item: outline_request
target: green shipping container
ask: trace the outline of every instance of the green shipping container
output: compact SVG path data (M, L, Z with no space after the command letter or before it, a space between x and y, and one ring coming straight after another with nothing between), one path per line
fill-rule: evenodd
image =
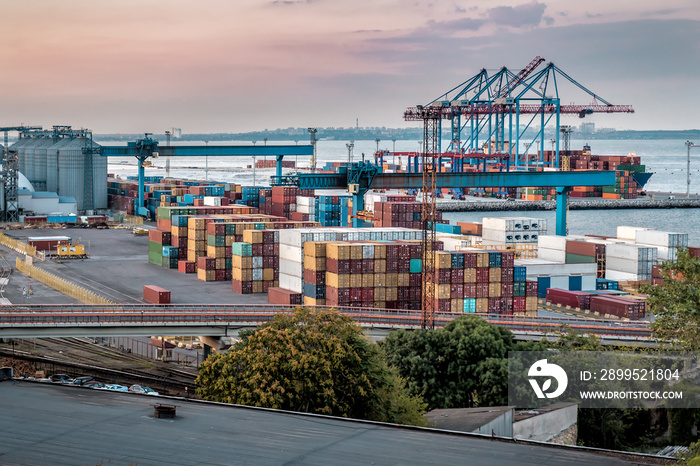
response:
M252 256L252 244L243 242L236 242L232 244L232 254L236 256L241 256L243 257Z
M148 256L150 265L151 264L157 265L162 267L163 261L162 251L156 252L149 251L149 255Z
M420 259L410 259L410 273L418 273L422 272L422 260Z
M569 264L584 263L593 263L596 261L595 257L576 254L566 253L565 258L565 263Z

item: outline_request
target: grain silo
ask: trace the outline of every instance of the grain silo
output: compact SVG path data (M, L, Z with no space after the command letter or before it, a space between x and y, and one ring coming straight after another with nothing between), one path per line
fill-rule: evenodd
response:
M54 139L46 136L38 139L34 148L34 178L29 178L37 191L47 191L47 150L55 144Z
M57 191L59 195L73 197L77 200L78 210L87 210L107 208L107 165L106 158L96 154L85 155L82 150L86 147L85 138L82 134L80 137L71 138L69 142L58 148L58 187ZM86 173L86 157L92 157L92 188L85 191ZM86 204L86 194L92 197L92 205ZM99 146L92 141L93 147Z

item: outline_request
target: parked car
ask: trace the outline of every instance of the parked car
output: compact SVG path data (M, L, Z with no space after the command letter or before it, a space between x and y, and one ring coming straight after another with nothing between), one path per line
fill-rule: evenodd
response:
M127 392L128 392L128 387L122 385L116 384L107 384L105 385L104 385L103 389L112 391Z
M75 385L82 386L86 385L87 383L95 380L95 377L91 376L84 376L80 377L74 378L72 383Z
M131 392L145 394L150 395L159 396L159 393L149 387L136 384L131 386L127 389Z
M72 383L73 379L69 376L65 374L54 374L49 377L53 383L62 383L67 384Z
M91 381L81 386L88 388L100 389L104 388L105 384L100 382L95 381Z

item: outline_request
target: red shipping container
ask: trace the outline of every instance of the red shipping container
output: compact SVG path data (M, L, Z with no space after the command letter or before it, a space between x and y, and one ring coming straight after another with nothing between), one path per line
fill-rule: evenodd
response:
M525 312L526 310L526 297L514 297L513 300L513 311L516 312Z
M159 243L165 246L166 245L170 245L171 232L162 231L150 229L149 232L149 241Z
M464 298L476 298L477 296L477 285L474 283L468 283L463 285L465 286L463 287L464 291Z
M538 294L538 282L534 280L526 280L526 296L530 297L537 296Z
M454 284L454 282L451 286L451 293L450 295L451 299L462 299L464 296L464 285L462 284Z
M232 290L237 293L244 294L252 294L252 281L243 281L232 279Z
M512 268L514 265L515 253L511 251L502 251L501 267L508 267Z
M420 273L410 273L409 276L409 286L414 287L418 287L419 291L422 283L422 274Z
M463 284L464 282L464 269L451 269L451 283L456 284Z
M487 283L477 283L475 284L476 288L476 297L479 298L487 298L489 294L489 284Z
M198 269L209 270L215 270L216 268L216 258L210 257L202 256L197 258L197 267Z
M479 283L488 283L489 281L489 268L481 267L483 268L476 268L476 282Z
M215 272L215 281L226 281L226 270L222 269L217 269Z
M171 300L171 292L163 288L153 285L144 285L143 290L143 299L148 302L154 304L170 304Z
M554 304L559 304L565 306L569 306L573 308L588 309L590 308L590 299L593 294L588 292L567 290L555 288L549 288L546 292L546 297L548 301Z
M191 261L181 260L179 261L178 262L178 271L184 273L195 273L196 271L196 266L195 262Z
M510 283L512 284L514 280L514 270L512 266L504 266L502 267L501 268L501 282L504 283Z
M512 298L514 293L514 286L513 282L507 283L502 281L501 286L501 297L506 298Z

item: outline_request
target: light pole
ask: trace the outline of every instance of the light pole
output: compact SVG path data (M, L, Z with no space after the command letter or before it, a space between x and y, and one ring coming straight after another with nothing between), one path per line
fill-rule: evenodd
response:
M317 139L316 138L317 128L308 127L307 130L310 136L310 142L313 148L312 152L311 161L311 171L315 173L317 160L316 151L316 143Z
M348 163L352 163L352 153L354 146L354 140L352 140L348 143L346 143L346 146L348 150Z
M687 187L686 198L689 198L690 184L690 149L693 147L700 147L700 145L696 145L692 142L690 141L686 141L687 151Z
M395 147L396 139L392 139L392 163L395 164Z

